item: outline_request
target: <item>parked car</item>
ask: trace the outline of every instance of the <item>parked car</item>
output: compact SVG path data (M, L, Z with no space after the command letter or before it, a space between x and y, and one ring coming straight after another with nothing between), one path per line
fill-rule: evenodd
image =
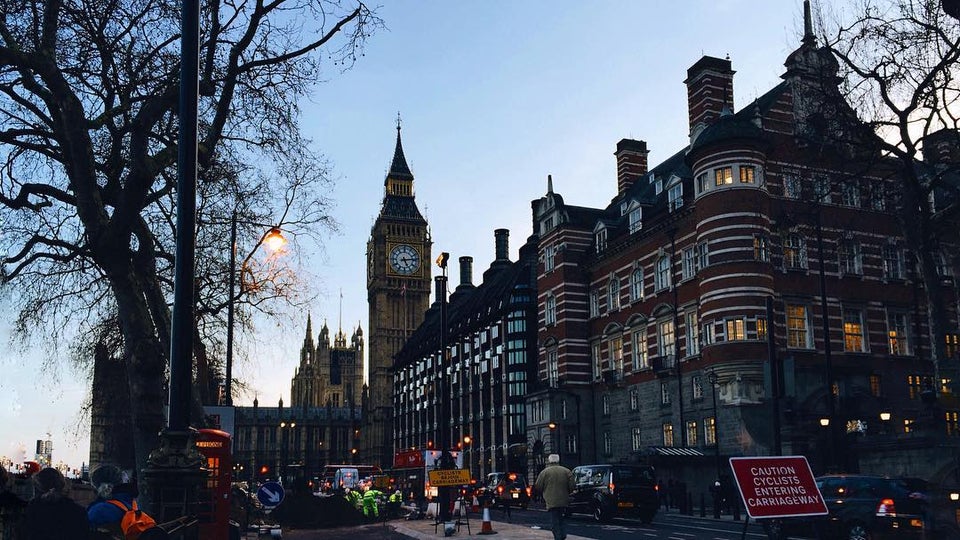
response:
M914 479L892 478L864 475L827 475L816 478L816 482L829 512L828 516L822 519L796 518L784 521L785 532L791 534L818 534L813 528L819 529L819 535L824 538L849 540L918 539L929 538L929 506L926 494L919 490L920 484Z
M573 470L575 488L571 496L570 512L592 514L597 521L608 521L620 516L631 516L639 518L643 523L651 523L659 507L659 489L654 468L650 466L619 464L580 465Z
M494 472L487 475L484 485L477 490L479 499L491 498L496 506L518 506L525 510L529 503L531 491L523 474L511 472Z

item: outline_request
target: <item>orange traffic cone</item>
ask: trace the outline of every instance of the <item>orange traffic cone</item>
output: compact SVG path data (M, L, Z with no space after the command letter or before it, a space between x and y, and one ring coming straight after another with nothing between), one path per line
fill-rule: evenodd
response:
M480 510L480 506L478 498L475 495L472 500L471 508L470 511L473 512L479 512Z
M492 525L490 515L489 507L484 506L483 510L481 531L477 534L482 535L488 535L497 534L497 532L492 530Z

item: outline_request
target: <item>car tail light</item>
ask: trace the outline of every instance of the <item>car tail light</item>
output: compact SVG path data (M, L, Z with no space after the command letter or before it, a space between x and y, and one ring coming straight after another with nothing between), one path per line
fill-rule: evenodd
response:
M895 504L893 499L886 498L881 500L876 510L876 515L884 517L896 517L896 512Z
M528 497L531 497L532 495L532 489L531 487L527 487L525 490Z
M611 482L612 483L609 483L608 487L611 493L614 492L615 488L615 484Z
M654 486L654 490L658 492L660 488L659 484L655 484Z
M504 489L503 486L498 486L497 488L497 492L502 494Z

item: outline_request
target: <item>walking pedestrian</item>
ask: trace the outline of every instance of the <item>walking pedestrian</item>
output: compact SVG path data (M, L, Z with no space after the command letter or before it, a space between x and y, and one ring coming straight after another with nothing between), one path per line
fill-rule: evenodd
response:
M89 529L84 508L68 497L67 484L62 474L54 468L46 468L37 473L34 477L36 492L34 499L28 504L22 526L21 540L86 540L89 536Z
M537 477L534 487L536 492L541 494L551 518L551 529L555 540L565 540L566 534L565 514L570 498L570 494L575 486L572 472L560 464L560 456L556 454L550 454L547 459L547 465Z

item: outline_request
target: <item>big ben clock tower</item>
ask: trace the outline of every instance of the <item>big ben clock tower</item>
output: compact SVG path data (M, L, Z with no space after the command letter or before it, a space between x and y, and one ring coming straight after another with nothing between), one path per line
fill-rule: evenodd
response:
M431 243L427 223L417 208L413 187L414 179L403 154L398 116L395 153L384 183L385 187L381 210L372 228L367 247L367 281L369 312L368 353L368 394L365 406L364 428L361 437L363 462L391 467L393 458L393 385L391 368L395 354L400 350L407 338L422 322L429 303L431 276Z

